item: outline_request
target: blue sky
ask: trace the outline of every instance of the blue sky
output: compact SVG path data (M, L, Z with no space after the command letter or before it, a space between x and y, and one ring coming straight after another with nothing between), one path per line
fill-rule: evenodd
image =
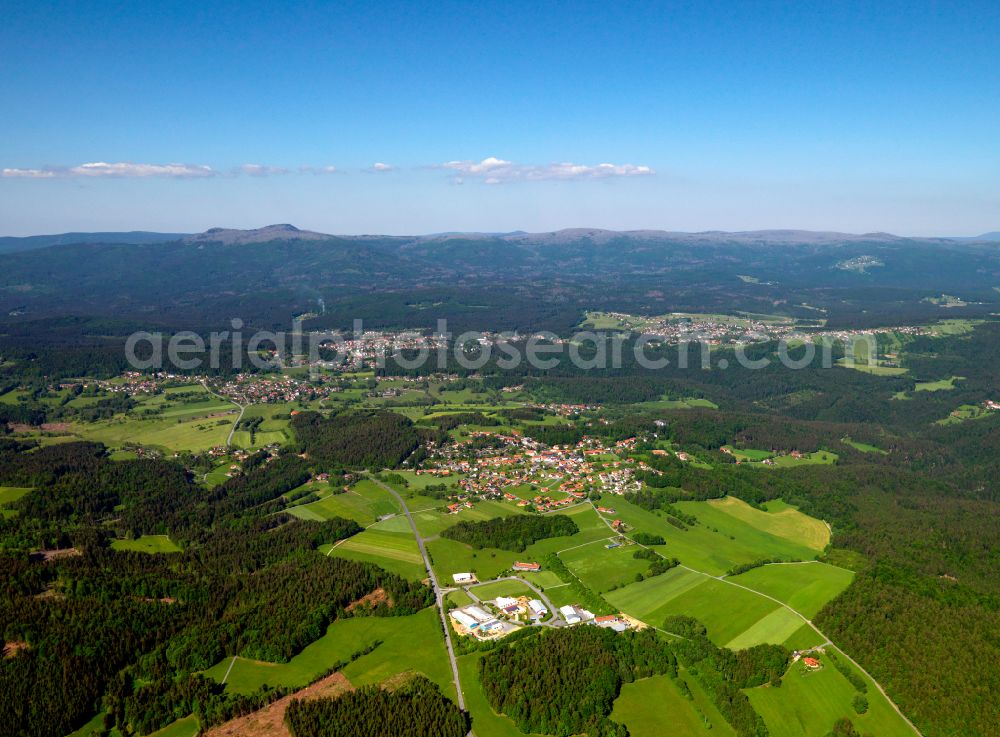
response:
M1000 2L865 2L471 3L315 2L0 2L0 234L133 229L196 231L213 226L252 227L279 221L328 232L422 233L449 230L544 230L568 227L707 229L807 228L937 235L971 234L1000 228Z

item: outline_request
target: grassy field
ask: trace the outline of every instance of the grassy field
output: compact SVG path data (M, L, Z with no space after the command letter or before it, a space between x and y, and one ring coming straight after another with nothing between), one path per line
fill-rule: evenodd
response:
M804 623L802 619L794 613L783 607L778 607L760 619L751 626L725 644L728 649L739 650L763 643L782 644L798 634L800 629Z
M668 557L675 557L693 568L719 576L734 566L765 558L808 559L815 557L817 550L801 543L805 535L795 526L802 522L798 514L769 514L756 510L758 515L747 515L753 524L730 513L740 509L735 505L720 507L704 502L680 502L676 506L683 511L697 517L701 523L682 531L669 523L664 514L644 510L619 497L607 497L602 502L615 507L617 516L636 529L664 536L667 545L655 547L659 552ZM775 524L772 515L782 521L798 540L784 538L760 528Z
M530 588L517 581L499 581L482 585L471 588L471 592L481 600L492 600L498 597L503 596L513 597L526 596L533 598L536 596Z
M417 614L405 617L361 617L338 620L331 625L324 636L312 643L287 663L275 664L237 658L230 671L231 657L225 658L206 672L207 676L221 682L229 670L226 690L241 693L253 692L263 684L286 686L290 688L303 687L320 676L336 663L349 660L353 655L377 642L382 642L375 650L348 665L342 672L356 686L376 683L401 672L418 671L438 684L449 697L455 694L437 612L432 606Z
M517 509L508 505L492 501L478 502L470 509L463 509L456 514L450 514L445 511L440 511L447 502L441 501L434 501L434 507L430 509L421 505L420 500L406 500L407 505L411 510L416 509L412 514L415 523L422 536L428 537L440 534L443 530L463 521L476 521L509 516L520 513Z
M196 737L200 731L200 726L198 720L193 714L189 716L178 720L160 730L151 733L148 737Z
M948 378L936 381L922 382L917 382L914 387L914 391L920 392L921 391L933 392L954 390L956 381L964 380L964 377L952 376Z
M4 505L15 501L21 498L31 491L32 487L20 487L0 486L0 516L9 517L16 515L17 511L10 509L3 509Z
M560 587L565 583L553 571L543 570L538 572L519 572L517 575L521 578L544 590L553 587Z
M302 519L322 521L337 517L353 519L363 526L371 525L380 517L390 514L395 514L401 511L398 504L391 494L371 481L362 480L343 493L333 493L333 489L327 484L321 483L313 484L311 489L320 494L326 494L319 500L311 503L290 508L289 513Z
M880 737L912 737L913 733L880 694L872 687L868 688L869 711L863 715L857 715L851 705L855 690L848 680L828 661L820 671L810 672L800 663L794 664L784 678L780 689L764 686L746 691L753 707L763 718L772 737L822 737L830 731L835 721L842 717L849 717L861 734L874 734Z
M849 586L854 576L853 572L819 562L764 566L732 578L732 581L769 595L788 605L808 618L815 616L824 605L838 595Z
M719 500L709 500L706 504L763 532L816 551L822 551L830 542L830 529L825 523L800 512L795 508L781 502L770 502L764 511L751 506L739 499L727 496Z
M634 582L637 574L643 574L649 569L650 561L642 559L636 560L633 556L636 551L641 549L637 546L625 546L608 550L602 542L598 542L562 553L560 557L573 573L592 589L599 592L604 592Z
M127 444L136 444L155 447L168 451L203 451L215 446L225 444L234 416L217 418L171 419L126 419L121 417L93 423L74 423L69 430L80 438L102 442L112 448L117 448ZM232 406L228 405L218 409L219 413L232 411ZM221 425L219 420L226 420Z
M816 452L803 454L798 457L790 455L782 455L776 456L773 460L773 465L761 464L765 468L792 468L805 465L822 464L828 465L836 463L839 457L836 453L821 450Z
M876 453L886 455L887 451L877 447L877 446L861 442L855 441L845 437L840 441L845 444L861 452L868 453Z
M819 646L823 644L825 638L818 634L810 625L803 623L795 632L782 643L787 648L791 650L803 650Z
M674 568L666 573L622 588L616 591L608 593L605 597L614 606L659 628L667 614L660 614L659 610L667 605L671 600L700 585L709 579L699 573L682 568Z
M701 576L701 582L693 582L687 579L666 587L669 599L663 595L663 588L641 589L657 579L672 575L672 571L660 576L605 595L612 604L654 626L661 627L665 618L674 615L693 616L706 626L710 638L718 645L724 646L752 628L779 607L777 603L756 594L711 578ZM744 646L766 641L782 642L799 627L784 617L764 623L756 633L759 638L755 641L747 639L742 642ZM639 589L638 596L631 590L635 587Z
M414 537L411 532L379 530L373 527L343 541L334 547L322 546L319 551L332 555L354 560L372 562L388 570L412 580L421 580L426 577L426 570Z
M691 688L693 699L688 699L682 694L673 680L666 676L655 676L624 685L612 711L611 719L628 727L631 737L661 737L667 733L672 737L702 737L710 735L733 737L735 733L693 677L681 675Z
M111 547L116 550L141 552L153 554L160 553L174 553L181 552L181 548L166 535L144 535L133 540L119 539L112 541Z
M727 446L722 447L728 450L733 456L739 460L754 462L758 462L770 458L774 457L775 454L769 451L753 449L738 449Z

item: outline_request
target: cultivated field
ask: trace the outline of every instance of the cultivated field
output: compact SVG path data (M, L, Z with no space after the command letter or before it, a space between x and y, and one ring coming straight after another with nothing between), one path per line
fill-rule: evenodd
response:
M321 546L320 552L348 559L375 563L385 569L396 573L412 580L421 580L426 577L426 570L415 539L410 531L390 531L370 528L333 546Z

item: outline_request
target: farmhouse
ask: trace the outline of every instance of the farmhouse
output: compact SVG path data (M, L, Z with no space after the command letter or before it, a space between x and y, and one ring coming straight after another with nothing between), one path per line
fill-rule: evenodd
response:
M801 660L808 668L813 669L817 669L821 667L820 661L815 658L811 657L805 657Z
M540 563L530 562L515 562L512 568L516 571L533 572L539 572L541 568Z

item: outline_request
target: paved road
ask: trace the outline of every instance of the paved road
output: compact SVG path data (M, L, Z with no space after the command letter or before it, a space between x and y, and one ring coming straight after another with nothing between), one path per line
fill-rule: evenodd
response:
M233 400L222 396L211 390L205 381L202 381L202 384L207 391L214 396L225 401L227 401L239 408L239 414L234 422L227 439L226 444L227 446L231 446L235 431L245 412L245 406L238 403Z
M394 496L409 521L415 537L433 588L445 636L446 646L453 674L453 679L456 689L458 705L464 712L465 708L464 697L461 685L457 662L454 652L450 627L448 623L443 598L444 594L438 582L426 550L424 539L420 534L410 511L402 498L394 489L375 478L370 479Z
M730 580L727 576L716 576L690 567L682 564L680 567L693 572L751 592L773 601L799 617L807 624L824 640L824 644L829 644L836 647L822 631L809 619L785 603L771 596ZM924 737L920 731L900 709L877 680L849 655L838 647L838 651L870 680L894 710L913 731L919 737ZM610 524L603 516L596 512L596 507L594 512L612 529ZM641 547L648 547L633 540L631 541Z

